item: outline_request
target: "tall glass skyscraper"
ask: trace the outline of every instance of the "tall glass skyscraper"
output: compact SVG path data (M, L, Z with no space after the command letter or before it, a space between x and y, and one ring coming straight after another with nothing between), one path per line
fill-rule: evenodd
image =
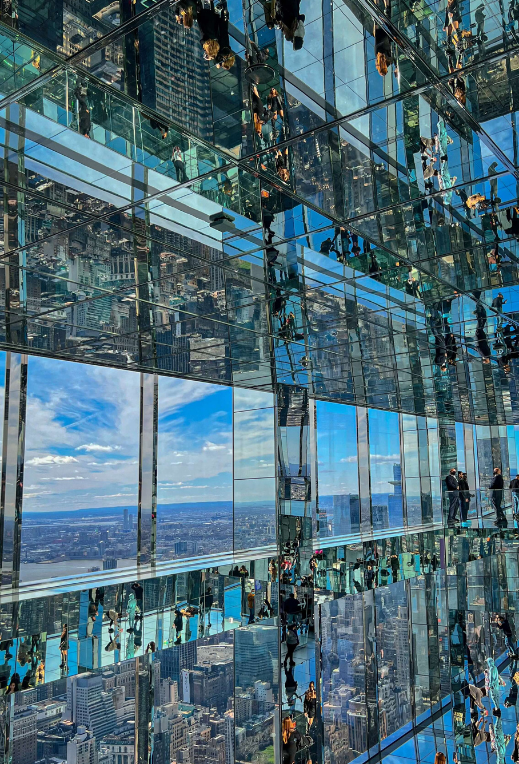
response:
M0 764L441 764L502 764L519 761L519 266L519 4L514 0L4 0L0 4L0 391L1 425L0 545Z

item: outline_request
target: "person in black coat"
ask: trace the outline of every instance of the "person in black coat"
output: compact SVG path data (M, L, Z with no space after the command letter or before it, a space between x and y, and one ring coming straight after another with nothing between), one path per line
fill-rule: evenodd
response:
M511 491L513 507L513 513L516 518L519 516L519 475L515 475L517 476L511 480L509 487Z
M448 527L453 527L456 523L459 504L459 487L456 475L456 471L453 467L445 479L446 487L448 492L449 500Z
M511 755L511 758L513 762L519 762L519 724L517 724L516 733L515 731L514 740L514 748Z
M255 129L260 137L262 133L262 126L268 121L268 113L264 107L256 85L254 85L251 90L251 110Z
M458 481L459 495L461 511L461 519L464 523L467 521L468 511L470 503L470 493L469 486L466 474L460 471L458 473Z
M303 43L305 15L300 13L300 0L276 0L275 7L275 17L277 25L282 31L286 40L293 43L293 47L297 50L301 48Z
M478 327L475 333L475 343L478 351L482 357L483 363L488 364L490 363L490 358L491 352L487 337L487 336L484 330Z
M201 3L197 10L197 20L201 38L201 43L204 50L204 57L207 61L216 59L220 49L219 39L221 38L222 32L220 16L216 13L212 1L209 6L205 6Z
M228 70L235 64L235 57L231 48L228 24L229 24L229 13L225 4L225 6L220 13L218 29L219 29L218 34L219 52L216 58L216 64L219 69L221 67Z
M445 334L445 340L447 356L447 362L451 365L456 365L457 353L458 349L455 336L451 331L450 331Z
M490 485L491 498L492 504L496 512L496 524L500 527L506 527L507 523L506 517L503 511L502 507L504 483L500 468L494 468L494 476Z

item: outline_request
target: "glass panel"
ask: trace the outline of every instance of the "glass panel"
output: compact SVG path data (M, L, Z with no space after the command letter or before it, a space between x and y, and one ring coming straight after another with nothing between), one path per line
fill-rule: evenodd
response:
M276 478L261 478L234 480L234 551L259 547L274 543L276 539Z
M319 533L321 538L360 532L360 512L358 478L356 423L355 409L350 406L317 401L317 439L319 486Z
M233 512L232 495L233 448L232 439L232 389L172 378L159 377L159 392L157 522L157 561L165 561L185 557L197 557L232 550L232 523Z
M28 376L26 445L23 494L24 507L21 546L20 580L24 583L130 566L136 563L139 436L139 374L117 370L30 357Z
M400 459L400 442L398 413L374 410L370 409L368 418L369 424L369 440L371 487L372 517L373 529L380 530L386 528L403 526L403 511L402 478Z
M234 436L234 475L235 479L274 477L276 473L274 439L274 409L269 407L264 409L235 412L233 424Z

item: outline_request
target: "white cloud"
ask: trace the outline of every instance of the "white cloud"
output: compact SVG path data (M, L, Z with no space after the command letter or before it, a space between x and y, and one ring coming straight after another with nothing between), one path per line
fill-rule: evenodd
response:
M206 443L203 448L204 451L211 451L228 450L228 447L225 445L220 444L220 445L213 443L209 441L206 441ZM230 450L229 453L233 453Z
M370 454L370 462L379 463L400 463L400 454ZM340 463L356 463L358 458L357 455L352 455L345 458L340 459Z
M50 478L51 480L53 479L57 481L77 480L84 480L85 478L81 476L74 476L70 477L62 477Z
M132 497L136 496L136 493L119 493L115 494L105 495L100 495L93 497L96 498L111 498L128 497Z
M99 444L91 443L89 444L84 444L75 448L76 451L94 452L111 452L121 450L121 446L104 446Z
M161 377L159 385L160 417L168 416L184 406L203 399L216 393L222 391L222 386L214 385L210 383L204 383L192 380L186 380L175 378Z
M400 464L400 454L370 454L370 462L383 463L395 463Z
M48 455L44 457L34 457L26 462L26 464L36 466L56 464L66 464L73 463L78 461L74 456L68 456Z

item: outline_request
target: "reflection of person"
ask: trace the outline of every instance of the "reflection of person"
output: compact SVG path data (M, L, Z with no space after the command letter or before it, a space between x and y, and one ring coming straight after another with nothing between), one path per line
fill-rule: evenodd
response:
M317 697L315 689L315 685L312 680L309 685L308 689L305 693L304 700L304 712L307 719L309 729L311 727L316 714L317 701Z
M176 173L176 178L178 182L183 183L188 181L188 177L185 168L185 164L182 153L179 147L177 145L173 151L172 158Z
M471 708L476 707L476 706L482 711L484 715L488 715L488 712L483 704L483 698L487 696L487 692L486 687L480 688L473 684L468 684L468 693L470 698L470 702Z
M517 476L511 480L509 487L511 491L513 506L513 512L516 517L519 515L519 475L515 475Z
M456 477L456 471L453 467L447 476L445 480L449 498L448 526L452 527L456 522L459 503L459 488L458 481Z
M142 585L138 582L134 582L131 587L135 595L137 607L141 615L143 611L143 589Z
M227 70L231 69L235 62L235 57L230 45L230 40L228 24L229 20L229 14L225 0L220 0L220 5L226 6L221 8L220 12L218 28L218 37L219 51L216 60L216 64L217 68L223 68Z
M516 731L514 737L514 747L513 751L511 755L511 758L513 762L519 762L519 724L518 722L516 729Z
M286 642L287 650L284 661L284 665L286 666L288 662L293 666L295 662L293 658L294 653L299 643L299 638L297 633L295 624L290 624L287 629Z
M510 739L510 735L504 735L501 716L499 715L494 724L489 724L489 729L494 738L493 743L492 750L494 750L496 754L496 764L504 764L505 760L506 747Z
M215 60L220 50L219 37L221 32L220 27L220 18L214 9L212 1L209 7L202 6L198 9L197 16L197 20L201 38L201 42L204 53L205 60Z
M294 50L300 50L303 46L305 31L304 26L305 16L300 13L300 0L276 0L275 7L275 12L276 24L282 31L285 38L288 42L292 42Z
M298 600L293 592L291 592L288 598L284 601L283 605L283 609L286 616L287 624L296 623L298 622L301 611L301 606Z
M137 604L134 592L130 592L128 599L127 607L128 619L128 632L130 633L134 630L136 607L137 609Z
M494 710L500 711L500 686L501 682L498 670L493 659L491 658L487 658L488 667L485 671L485 686L493 704Z
M500 468L495 467L494 470L494 475L490 487L492 504L496 512L496 523L501 525L507 523L506 517L503 511L502 507L504 483Z
M126 648L126 659L129 659L134 658L135 652L135 646L133 633L128 635L128 638Z
M283 151L276 150L275 155L275 161L276 171L281 180L288 182L290 175L288 164L288 147Z
M473 721L471 725L471 732L474 746L477 746L484 742L490 742L491 738L490 733L485 731L485 724L486 718L483 714L477 721Z
M515 655L516 652L515 643L512 626L506 615L505 616L497 615L496 619L495 624L503 633L506 647L507 646L510 657L511 656Z
M251 110L255 129L258 135L262 136L262 128L267 120L267 113L264 107L256 85L254 85L251 90Z
M203 620L205 623L205 616L207 612L208 618L208 626L211 627L211 610L214 602L214 598L213 596L211 587L208 587L205 593L203 601L204 609Z
M66 668L68 653L68 627L66 622L63 627L60 639L60 643L59 647L61 655L61 661L60 668L64 669Z
M248 624L254 623L255 609L255 593L252 591L250 591L247 596L247 604L249 611L249 617Z
M294 677L293 672L293 668L290 666L289 668L285 667L285 674L286 678L285 683L285 692L287 700L288 707L294 707L297 697L297 690L298 684Z
M461 514L461 519L464 524L467 520L469 506L470 502L470 491L466 473L459 471L458 474L458 483Z
M297 752L297 735L296 722L290 717L288 716L283 719L282 726L283 759L283 764L295 764L295 760Z
M175 610L174 626L176 634L176 644L180 644L181 639L181 635L183 628L183 617L181 611L178 609Z
M381 76L385 76L394 60L393 56L391 39L382 27L375 26L374 33L375 42L374 47L376 67L377 70Z
M486 333L484 330L478 327L475 333L475 344L479 353L482 357L483 363L490 364L490 358L491 352Z

